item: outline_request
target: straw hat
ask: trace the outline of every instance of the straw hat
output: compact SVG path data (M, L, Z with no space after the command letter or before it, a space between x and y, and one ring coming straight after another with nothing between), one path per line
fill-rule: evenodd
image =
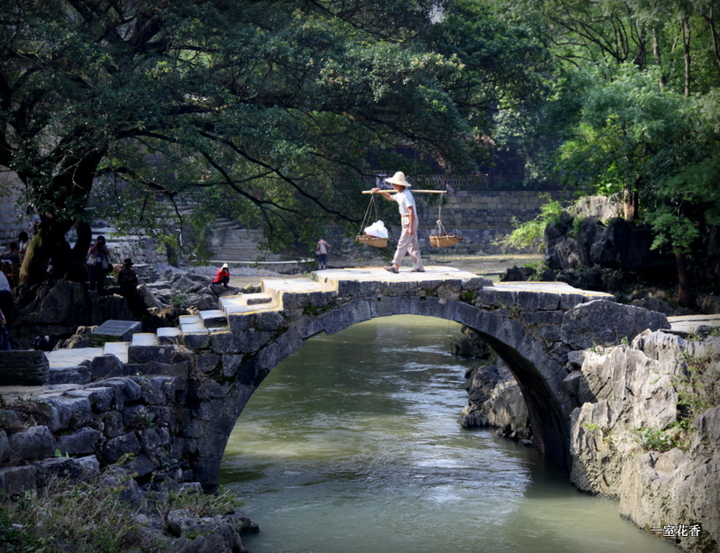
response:
M409 188L411 184L407 182L406 178L404 173L398 170L393 177L385 179L385 182L398 185Z

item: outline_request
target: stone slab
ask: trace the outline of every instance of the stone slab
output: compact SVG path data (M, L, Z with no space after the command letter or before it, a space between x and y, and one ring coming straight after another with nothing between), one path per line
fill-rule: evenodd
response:
M132 346L147 346L158 345L159 341L157 335L152 333L137 333L132 336Z
M103 323L95 330L94 329L92 339L102 339L116 341L128 341L134 333L139 332L141 328L141 323L137 321L115 320L108 320Z
M105 344L104 349L104 355L114 355L123 363L128 363L128 349L130 345L130 342L110 342Z
M680 316L668 317L668 321L671 326L670 332L683 336L696 333L700 327L720 328L720 314L702 314L700 315Z
M59 349L45 353L49 363L50 368L69 368L78 366L84 361L90 361L95 358L104 354L103 347L98 347L94 348Z
M334 287L341 296L350 295L367 290L377 289L395 295L404 295L423 286L436 287L440 284L454 283L459 289L476 290L486 286L492 286L492 282L472 273L451 267L437 266L426 266L424 272L412 272L411 267L401 267L397 274L387 271L381 267L373 267L342 269L327 269L314 272L313 277L319 283L328 287Z

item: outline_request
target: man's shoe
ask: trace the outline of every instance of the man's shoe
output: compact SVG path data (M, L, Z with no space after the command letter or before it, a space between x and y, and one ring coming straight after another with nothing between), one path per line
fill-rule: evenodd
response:
M425 269L423 268L415 268L410 271L412 272L425 272Z
M385 267L385 270L392 273L397 274L399 273L398 269L397 269L393 266L387 266L389 267Z

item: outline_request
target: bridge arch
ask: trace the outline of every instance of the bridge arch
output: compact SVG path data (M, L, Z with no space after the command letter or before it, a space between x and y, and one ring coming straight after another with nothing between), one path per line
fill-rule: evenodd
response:
M477 332L505 362L517 381L526 403L533 431L533 446L545 457L563 469L570 470L570 414L577 405L577 398L566 383L568 352L583 348L569 332L570 343L564 343L566 323L582 304L602 303L616 305L611 295L579 290L562 283L493 283L481 277L451 269L437 269L436 273L388 275L382 270L321 271L313 280L265 279L262 293L223 300L222 317L211 313L208 320L224 320L227 325L209 333L185 334L185 345L198 352L197 359L204 366L198 371L212 376L199 388L203 396L183 423L182 434L190 438L185 449L196 479L209 489L217 486L222 458L231 432L249 399L268 374L283 360L296 351L311 337L323 332L330 335L361 322L392 315L417 315L438 318L463 324Z
M566 375L564 367L549 355L541 342L530 334L524 324L495 313L472 306L460 301L433 297L380 297L373 299L362 299L348 302L320 318L321 328L316 327L311 336L324 332L333 334L358 323L380 317L396 315L416 315L444 319L465 325L478 333L504 361L517 381L527 405L533 431L533 446L544 456L563 469L570 470L569 441L569 416L563 412L561 401L564 397L563 379ZM260 354L262 365L255 386L283 359L300 348L308 336L299 341L293 332L287 332L271 346L274 350L271 355Z

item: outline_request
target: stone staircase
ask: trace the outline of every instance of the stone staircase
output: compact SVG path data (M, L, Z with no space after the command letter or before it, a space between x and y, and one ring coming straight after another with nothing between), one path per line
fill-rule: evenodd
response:
M165 362L163 358L166 353L159 350L169 345L183 345L192 349L203 348L212 334L231 335L232 328L247 329L246 317L265 313L278 315L283 309L296 307L308 302L308 295L319 294L337 295L337 287L307 279L266 278L262 281L262 292L228 296L221 296L218 300L218 309L199 311L197 315L188 315L179 317L179 327L159 328L156 333L134 333L130 341L107 342L101 347L58 350L46 353L50 368L50 384L84 383L74 380L86 378L88 364L98 357L112 355L125 364L144 362L155 355L159 362Z
M220 216L212 227L213 237L212 243L214 252L211 262L215 264L224 262L243 261L278 261L282 259L281 255L271 254L258 247L264 237L261 230L241 228L236 222Z

